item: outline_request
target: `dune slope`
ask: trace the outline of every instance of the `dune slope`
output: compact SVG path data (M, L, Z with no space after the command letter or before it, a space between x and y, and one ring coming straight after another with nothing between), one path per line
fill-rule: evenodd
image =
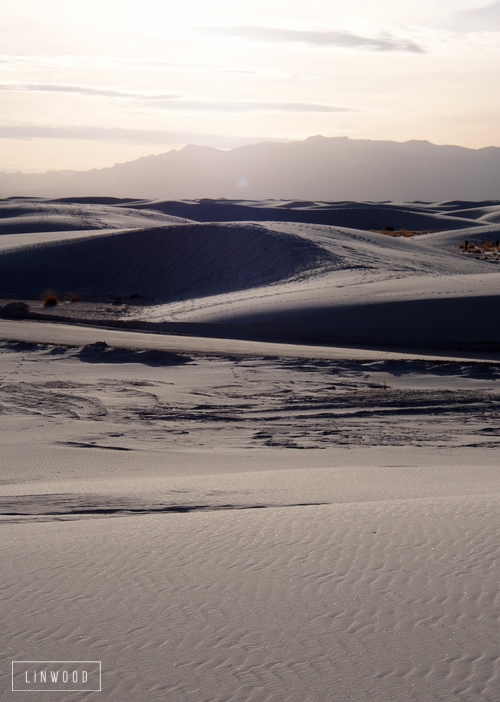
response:
M315 244L292 234L287 235L256 225L208 225L194 224L128 231L69 241L53 242L6 251L0 257L0 289L3 296L39 296L48 286L63 294L72 291L95 297L110 295L136 294L162 300L202 296L263 285L327 266L335 257Z
M496 202L386 203L323 203L292 201L114 201L100 198L57 202L23 199L5 201L0 208L0 230L0 295L5 299L39 299L45 290L52 289L61 297L74 293L90 302L125 301L130 307L113 313L113 324L147 325L160 331L183 332L205 335L314 342L484 348L500 345L500 333L492 322L498 303L499 225L494 221L500 207ZM78 307L57 311L59 317L78 316Z

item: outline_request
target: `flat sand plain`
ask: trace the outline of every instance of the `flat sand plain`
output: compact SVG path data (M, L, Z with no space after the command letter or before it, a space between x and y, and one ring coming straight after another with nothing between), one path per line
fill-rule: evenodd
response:
M499 278L496 249L498 203L329 204L351 227L316 222L327 203L224 203L226 222L199 222L193 216L210 210L207 203L62 202L8 199L0 208L0 292L5 302L25 301L24 319L10 319L12 308L0 312L0 529L2 613L0 682L5 698L32 699L38 693L11 692L11 661L102 660L102 692L57 692L57 700L321 701L497 701L500 672L499 350L496 316ZM369 231L370 217L388 221L391 213L413 236ZM60 300L54 308L43 307L40 295L52 287ZM250 207L266 211L267 220L237 220ZM425 215L425 234L414 226Z

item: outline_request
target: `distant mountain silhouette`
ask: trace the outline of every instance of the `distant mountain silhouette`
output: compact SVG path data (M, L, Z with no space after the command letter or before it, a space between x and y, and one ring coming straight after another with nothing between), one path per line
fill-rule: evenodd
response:
M280 199L295 199L319 201L437 201L461 199L484 200L500 198L500 147L489 147L476 150L455 146L438 146L425 141L404 142L359 140L315 136L302 141L287 143L265 142L224 151L209 147L189 145L178 151L173 150L161 155L150 156L98 170L82 171L51 171L41 174L0 173L0 197L23 196L57 197L74 196L112 196L116 197L177 199L220 198L247 200Z

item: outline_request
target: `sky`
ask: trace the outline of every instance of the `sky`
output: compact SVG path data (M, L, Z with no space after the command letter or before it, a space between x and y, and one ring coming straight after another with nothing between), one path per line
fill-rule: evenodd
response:
M34 171L100 168L196 143L225 149L266 140L301 140L317 134L364 139L405 141L413 139L478 148L500 145L500 1L459 0L251 0L0 0L0 170Z

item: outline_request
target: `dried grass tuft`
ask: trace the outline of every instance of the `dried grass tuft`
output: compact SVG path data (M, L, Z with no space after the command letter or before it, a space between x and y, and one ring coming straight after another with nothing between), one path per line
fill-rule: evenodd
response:
M52 290L48 290L43 293L44 303L43 301L44 306L54 306L58 305L58 301L56 293Z

